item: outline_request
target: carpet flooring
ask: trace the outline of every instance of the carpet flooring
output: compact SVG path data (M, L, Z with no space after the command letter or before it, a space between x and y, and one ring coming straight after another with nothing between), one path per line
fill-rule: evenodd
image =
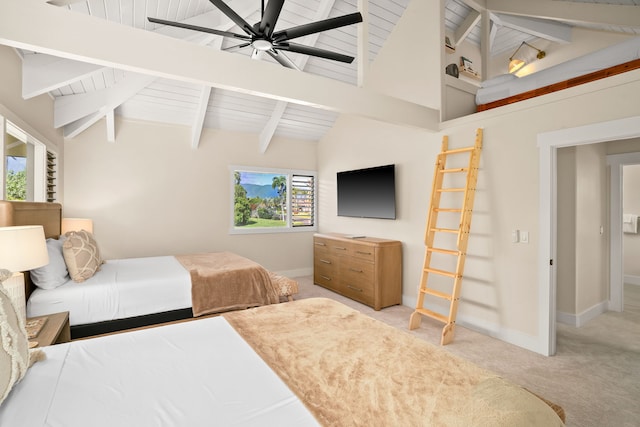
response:
M445 347L450 352L473 362L562 406L566 414L566 425L573 427L640 427L640 286L625 285L625 309L623 313L609 312L601 315L579 328L557 324L557 355L546 357L459 326L453 342ZM443 324L424 318L420 329L408 331L408 321L414 307L398 306L389 307L377 312L368 307L313 284L311 276L297 277L300 289L296 299L322 296L334 299L397 328L407 331L419 338L438 345Z

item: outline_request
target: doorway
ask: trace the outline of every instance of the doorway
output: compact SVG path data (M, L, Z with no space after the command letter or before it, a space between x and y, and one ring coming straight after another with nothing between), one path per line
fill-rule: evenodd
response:
M540 180L539 205L540 239L538 267L539 275L539 304L540 310L539 331L539 352L550 356L556 353L556 285L557 268L553 261L557 259L557 154L558 148L628 139L640 137L640 116L538 134ZM618 245L613 243L614 227L621 231L622 223L621 211L617 217L612 213L610 221L611 250ZM622 269L615 268L612 264L610 271L612 284L622 280ZM619 258L611 259L621 259L622 247L620 246ZM616 174L612 174L612 182ZM619 277L614 277L616 273Z

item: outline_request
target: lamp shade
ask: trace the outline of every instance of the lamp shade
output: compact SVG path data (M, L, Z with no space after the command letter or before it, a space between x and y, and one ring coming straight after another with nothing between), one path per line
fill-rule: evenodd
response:
M12 272L19 272L29 270L43 266L49 263L49 260L43 226L15 226L13 227L0 227L0 268L6 269Z
M61 225L61 234L64 234L69 231L77 231L84 230L90 233L93 233L93 223L91 219L85 218L63 218Z
M525 64L525 61L518 59L514 59L510 61L509 66L509 73L514 73L521 69Z

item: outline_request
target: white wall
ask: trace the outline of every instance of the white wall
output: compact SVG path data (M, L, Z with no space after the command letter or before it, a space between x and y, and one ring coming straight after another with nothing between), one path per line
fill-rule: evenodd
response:
M116 119L116 143L108 143L103 120L77 137L65 142L65 192L64 215L72 217L88 217L94 219L94 233L105 258L116 258L189 253L204 251L232 251L248 257L275 271L290 272L301 269L310 275L312 259L312 232L270 234L230 235L232 199L230 165L316 170L316 143L305 141L274 139L265 154L260 154L256 135L210 130L204 130L198 150L190 147L190 128L183 126L164 125Z
M60 160L62 158L63 144L63 138L60 130L53 129L53 99L48 95L41 95L25 101L22 97L22 69L21 60L14 49L0 44L0 63L1 67L0 96L0 115L5 117L35 138L47 145L48 149L57 153ZM59 173L58 186L58 196L61 200L63 183L61 179L61 173ZM58 168L60 172L63 167L63 163L59 161ZM0 151L4 153L4 147L0 147Z

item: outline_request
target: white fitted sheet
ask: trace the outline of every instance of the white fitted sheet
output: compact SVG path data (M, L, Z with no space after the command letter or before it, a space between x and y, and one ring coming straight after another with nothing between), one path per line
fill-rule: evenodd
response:
M634 37L618 44L593 52L520 78L490 87L478 89L476 93L476 104L481 105L573 78L640 58L640 37Z
M149 257L111 260L105 262L94 276L84 282L77 283L70 280L57 288L49 290L35 289L27 303L27 315L31 317L65 311L70 311L70 325L74 326L187 308L191 308L191 281L189 272L172 256Z
M0 426L58 427L199 426L314 426L318 424L306 407L227 322L223 317L215 317L161 327L73 342L44 348L47 358L31 367L24 378L11 392L0 408Z

